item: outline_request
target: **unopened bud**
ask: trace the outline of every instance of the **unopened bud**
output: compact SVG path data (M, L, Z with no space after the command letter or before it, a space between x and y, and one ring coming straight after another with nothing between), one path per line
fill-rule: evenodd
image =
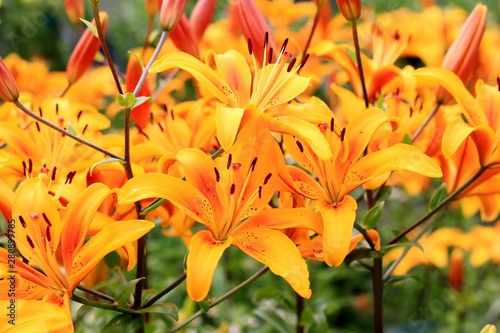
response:
M162 4L162 0L145 0L145 7L147 16L151 18L155 17L157 13L158 13L160 9Z
M126 73L126 92L133 92L142 74L143 69L136 55L131 54L128 62ZM136 126L142 129L145 128L150 118L151 108L150 103L143 103L138 106L133 108L131 112L131 116L132 120ZM151 96L151 91L147 80L145 80L144 83L136 96ZM151 57L152 54L151 49L147 49L147 53L142 59L143 63L144 62L148 61Z
M217 2L216 0L199 0L194 7L189 19L189 23L193 32L194 36L200 41L206 29L210 23L214 14Z
M175 27L170 33L169 36L172 41L177 48L181 51L185 52L192 55L197 58L199 58L199 48L197 40L192 30L186 15L183 15L178 23Z
M95 56L101 45L99 39L87 28L81 37L70 57L66 70L66 75L70 84L72 84L78 80L92 64ZM108 14L104 12L100 12L99 15L103 33L105 33L108 22Z
M476 63L480 44L485 30L487 17L487 7L482 4L477 4L475 8L471 13L467 19L455 40L448 50L446 54L441 67L454 72L464 83L468 79ZM437 100L441 102L448 100L450 97L440 86L436 93Z
M0 98L8 102L15 102L19 97L19 93L17 85L12 75L1 57L0 58Z
M183 15L188 1L186 0L163 0L160 11L160 27L165 31L171 31L177 24Z
M342 15L349 21L355 21L360 18L361 12L361 0L337 0L337 5Z
M462 290L464 284L465 274L465 265L464 261L463 252L461 249L455 248L451 254L449 268L448 280L453 289L458 291Z
M83 0L64 0L64 5L66 13L71 23L78 25L80 24L80 17L84 17L84 4Z
M482 329L480 333L496 333L497 331L495 325L489 324L487 325Z

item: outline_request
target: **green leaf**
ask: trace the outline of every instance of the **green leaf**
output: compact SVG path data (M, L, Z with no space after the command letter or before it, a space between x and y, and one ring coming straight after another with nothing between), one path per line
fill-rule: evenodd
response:
M134 333L141 328L143 324L141 319L127 314L121 314L111 319L101 331L101 333Z
M67 131L72 134L76 136L78 136L75 128L68 120L67 127Z
M208 312L210 308L210 304L207 300L203 300L203 301L198 302L198 304L200 308L203 312Z
M129 281L128 281L117 290L114 297L115 301L116 302L117 302L119 307L120 306L125 305L130 298L130 295L134 292L136 284L141 280L145 278L144 277L136 279Z
M380 251L381 254L383 255L393 249L399 247L410 247L414 246L418 248L423 251L424 251L422 245L417 242L407 242L409 241L405 242L389 245L383 246Z
M434 192L429 202L429 210L433 209L447 197L447 191L446 184L442 183Z
M380 202L387 200L390 196L392 192L392 187L390 186L384 186L381 191L379 197L377 201Z
M135 100L131 108L134 108L146 102L149 102L151 106L153 103L153 101L151 97L144 96L140 96L140 97L135 98Z
M368 258L375 258L379 256L378 252L368 248L358 248L349 253L344 260L344 263L348 266L354 261L356 260Z
M412 139L409 134L410 133L405 133L405 134L401 142L401 143L408 144L412 144Z
M387 283L397 283L403 281L409 280L409 279L417 281L415 282L420 282L421 279L417 276L413 274L409 275L396 275L390 276L390 277L387 281Z
M366 213L363 218L363 223L366 228L366 229L370 230L376 227L382 215L385 202L383 201L374 206L367 212Z
M121 265L121 259L119 255L116 251L114 251L109 253L104 257L104 261L108 268L112 270L120 267Z
M131 108L134 104L136 99L133 93L127 92L127 93L120 95L117 96L116 100L117 104L123 108Z
M120 159L114 158L107 158L95 163L91 166L91 167L89 171L90 176L92 176L93 171L95 168L96 167L101 164L113 163L117 162L121 164L124 164L124 161Z
M82 18L79 19L87 26L87 27L96 38L99 38L98 35L97 29L95 25L93 23Z
M178 320L178 313L177 306L173 303L163 303L159 304L156 304L146 308L135 311L138 313L155 313L164 314L170 317L176 321Z

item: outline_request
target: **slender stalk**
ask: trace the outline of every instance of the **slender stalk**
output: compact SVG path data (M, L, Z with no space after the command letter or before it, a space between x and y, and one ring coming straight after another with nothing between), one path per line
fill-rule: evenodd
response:
M374 316L374 333L383 333L384 330L383 325L383 286L384 282L382 278L382 258L373 258L372 279L373 288Z
M112 74L116 86L119 94L123 94L123 93L116 70L113 64L110 54L103 32L99 14L99 7L98 5L99 1L90 1L92 5L94 19L96 28L98 33L98 37L105 57Z
M154 210L165 203L166 201L166 199L160 198L156 198L146 207L143 208L141 212L141 216L144 217L150 212Z
M360 224L355 222L354 225L355 229L362 234L364 238L367 242L369 245L371 249L375 249L375 245L370 237L367 232L365 228L363 228Z
M103 299L110 302L114 303L114 298L101 292L90 289L80 284L76 288L84 292L95 296Z
M154 18L155 17L149 17L148 20L148 24L146 36L145 41L143 47L143 56L149 44L149 39L153 28Z
M234 288L230 290L220 297L216 299L210 303L209 308L211 308L217 305L225 300L263 275L269 270L268 266L264 267L249 278ZM184 321L173 328L168 332L172 333L179 330L187 325L192 321L202 315L204 312L203 310L199 310L191 316Z
M214 152L211 156L212 159L215 159L220 156L224 153L224 149L223 148L219 148L218 150Z
M155 60L156 60L158 56L160 51L167 39L168 35L168 31L163 31L162 33L159 41L152 56L145 67L140 78L139 79L133 93L136 98L145 81L150 68Z
M138 308L141 309L146 308L153 305L155 303L161 298L177 287L179 285L185 280L187 276L184 272L179 278L170 285L156 295L140 307Z
M167 75L157 87L157 88L153 94L152 97L153 101L154 101L158 98L162 91L165 87L180 71L180 70L181 69L177 68L171 71Z
M441 105L441 102L437 102L432 111L417 130L414 135L412 139L412 142L416 142L415 141L423 131L428 124L435 115L439 109Z
M322 8L318 7L317 8L314 19L313 20L313 24L306 43L302 52L302 57L304 57L307 53L309 47L312 40L312 38L319 22L321 15L321 9ZM302 68L302 67L298 69L297 74L299 73Z
M73 294L71 298L72 300L82 304L98 308L124 313L126 314L137 315L133 310L128 309L115 306L114 304L104 303L96 301L89 300L76 295L77 294Z
M368 108L369 106L369 101L368 97L367 92L362 65L361 56L361 50L359 45L359 41L357 28L357 24L356 20L352 20L351 23L352 32L355 49L357 63L358 69L359 74L362 87L364 101L365 103L365 107Z
M94 149L104 154L109 156L123 161L123 158L84 139L54 124L37 114L32 111L25 106L18 100L13 103L25 113L36 120L53 129L73 139L78 142Z
M303 326L300 322L301 316L304 309L304 298L302 298L297 292L296 295L296 314L297 320L296 333L305 333L305 326Z
M389 241L386 245L391 245L396 243L410 232L425 222L435 214L441 209L446 206L450 203L462 192L466 189L486 171L487 167L483 166L463 184L457 189L449 195L433 209L411 225L397 235Z

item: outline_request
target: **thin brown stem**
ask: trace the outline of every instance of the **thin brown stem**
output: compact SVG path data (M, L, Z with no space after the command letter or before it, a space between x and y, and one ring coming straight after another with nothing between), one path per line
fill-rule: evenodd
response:
M383 289L384 283L382 277L383 272L382 269L382 258L374 258L373 261L372 277L373 289L374 327L374 333L383 333L384 329L383 324Z
M302 297L297 293L296 294L296 314L297 320L296 333L304 333L305 331L305 326L300 323L301 316L304 309L304 298Z
M435 115L439 109L441 105L441 102L437 102L434 108L427 118L426 118L422 124L417 130L414 135L412 139L412 142L416 142L415 141L420 135L431 120Z
M100 298L113 303L115 302L114 298L110 296L95 290L90 289L80 284L76 288L84 292Z
M182 273L184 274L182 275L170 285L156 295L148 301L142 305L139 309L147 308L147 307L151 306L155 303L161 298L177 287L179 285L185 280L187 276L186 273Z
M121 157L84 139L54 124L37 114L32 111L25 106L18 100L13 103L25 113L36 120L53 129L73 139L78 142L94 149L106 155L123 161L124 159Z
M362 65L361 54L361 50L359 44L359 40L357 28L357 24L356 20L352 20L351 23L352 32L355 49L357 64L359 74L362 87L363 94L363 98L365 103L365 107L367 108L369 107L369 103L363 69Z

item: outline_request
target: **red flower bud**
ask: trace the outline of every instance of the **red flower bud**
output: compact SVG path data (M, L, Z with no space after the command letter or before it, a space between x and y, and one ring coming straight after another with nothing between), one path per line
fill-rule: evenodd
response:
M206 29L210 23L214 14L217 2L216 0L199 0L194 7L189 20L190 25L194 35L200 41Z
M475 8L471 13L467 19L455 40L448 50L443 61L442 68L452 71L464 82L468 79L476 63L480 44L485 30L487 17L487 7L482 4L477 4ZM439 87L436 93L436 97L438 101L445 101L451 97L447 94L442 87Z
M453 289L460 291L463 288L465 276L465 265L464 261L463 252L461 249L455 248L451 254L449 268L448 280Z
M66 75L70 84L75 83L85 72L92 64L95 56L101 46L98 38L93 35L91 31L87 28L81 37L70 57L66 70ZM104 11L99 13L103 34L106 30L108 21L108 15Z
M342 15L349 21L353 21L358 20L361 14L361 0L337 0L337 5Z
M64 5L66 13L70 21L71 22L76 25L80 24L80 17L84 17L85 15L84 3L83 0L64 0Z
M145 0L145 5L147 16L151 18L155 16L159 11L160 7L161 9L162 0Z
M8 102L15 102L19 97L19 93L17 85L12 75L1 57L0 58L0 98Z
M140 63L135 55L131 54L128 63L126 73L126 92L133 92L142 74L143 69ZM131 114L132 120L136 126L142 129L145 128L149 120L151 111L151 107L150 103L146 102L132 109ZM151 96L151 91L149 87L148 81L146 80L139 91L137 96ZM147 57L142 57L143 62L146 63L150 58L153 52L148 52ZM149 48L148 51L152 51Z
M187 17L184 14L174 29L170 32L169 36L172 41L177 48L181 51L185 52L199 58L199 51L198 42L189 24Z
M187 0L163 0L160 11L160 27L165 31L171 31L177 24L181 18L184 13L187 4Z

